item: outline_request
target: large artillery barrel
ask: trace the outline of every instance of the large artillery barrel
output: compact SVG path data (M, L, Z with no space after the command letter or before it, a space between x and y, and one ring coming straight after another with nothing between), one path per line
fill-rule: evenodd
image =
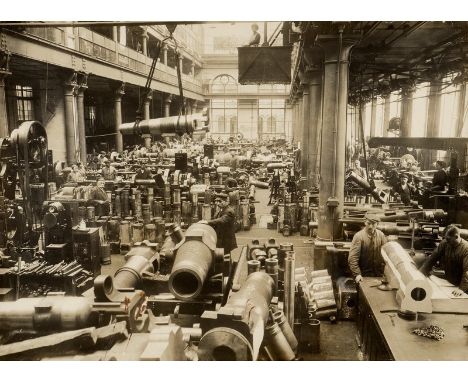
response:
M168 284L170 292L177 298L183 300L190 300L197 297L201 292L204 283L215 260L216 252L217 235L214 229L208 225L196 223L190 226L185 233L185 237L179 247L175 248L175 258Z
M13 302L0 302L0 330L13 330L17 329L41 331L62 331L79 329L88 326L92 308L91 303L84 297L62 296L49 296L42 298L22 298Z
M159 268L159 255L149 247L134 247L128 252L127 256L128 260L125 265L117 270L114 276L114 283L117 288L136 288L138 284L142 281L143 274L144 272L155 273Z
M199 345L198 355L200 360L256 360L263 337L264 329L269 313L269 307L273 294L275 285L271 276L263 272L254 272L249 275L239 291L233 294L225 306L217 312L205 312L202 316L201 326L204 333Z
M377 201L381 203L385 203L388 196L384 191L372 187L367 180L363 178L354 172L355 171L349 170L346 175L346 179L351 181L364 190L372 195Z
M207 127L208 121L208 115L206 111L199 113L188 115L174 116L152 119L143 120L138 123L133 122L121 124L118 129L122 135L135 135L150 134L154 136L160 136L164 134L174 134L182 135L185 133L190 134L197 130L201 130Z

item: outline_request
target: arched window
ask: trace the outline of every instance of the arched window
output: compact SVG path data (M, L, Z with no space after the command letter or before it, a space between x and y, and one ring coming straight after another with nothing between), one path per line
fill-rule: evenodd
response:
M229 74L221 74L214 78L209 87L210 91L213 95L211 99L211 118L213 121L217 121L217 127L214 126L213 133L228 134L236 134L238 130L238 123L237 116L238 112L237 91L237 80Z

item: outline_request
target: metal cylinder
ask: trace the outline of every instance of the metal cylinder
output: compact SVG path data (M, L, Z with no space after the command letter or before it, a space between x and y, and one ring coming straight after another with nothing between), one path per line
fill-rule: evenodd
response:
M264 182L256 180L250 180L250 184L255 186L256 187L264 189L268 189L269 188L269 184L268 182Z
M149 224L151 221L151 217L150 204L142 204L142 215L143 223L145 224Z
M78 211L79 221L88 219L87 218L87 211L86 207L82 206L80 206L79 208L78 206Z
M149 241L155 243L157 238L156 233L156 226L157 225L149 223L151 224L145 224L144 229L144 239Z
M314 318L310 318L306 323L301 324L300 339L300 348L304 351L311 353L320 353L320 320ZM313 313L310 314L313 316Z
M178 225L181 225L181 208L180 203L174 203L173 206L172 214L173 216L173 222Z
M247 260L248 274L249 274L260 271L261 267L261 265L260 261L256 260L249 260L248 262Z
M276 294L278 290L278 275L279 271L278 266L278 260L275 258L269 258L265 259L265 272L271 276L273 280L275 285L274 292L276 296Z
M249 203L246 199L245 201L242 201L240 205L241 210L242 222L242 226L243 230L249 230L250 228L250 214Z
M100 250L101 256L100 261L102 265L107 265L111 264L111 255L110 248L109 244L103 244L100 246Z
M296 353L298 345L298 341L296 337L283 312L279 310L273 313L273 318L278 325L282 331L292 350Z
M289 323L292 328L294 324L294 314L295 292L295 275L294 271L295 265L295 251L288 251L285 259L284 278L284 311Z
M92 222L94 222L96 217L95 214L95 210L94 206L88 206L86 209L87 221Z
M164 186L164 197L165 203L166 205L171 203L171 185L169 183L165 183Z
M115 242L119 241L120 233L120 223L118 219L117 221L117 217L113 217L108 221L107 225L109 227L107 228L108 236L108 241L111 242Z
M214 260L214 255L211 248L216 248L217 236L215 230L207 224L194 224L187 229L185 237L185 241L177 250L174 262L168 284L170 292L177 298L183 300L190 300L196 298L201 292L204 283ZM190 239L191 235L199 237L201 233L203 236L203 241Z
M204 204L206 204L211 205L213 197L213 193L212 190L208 189L206 189L204 195Z
M59 331L74 330L88 326L92 308L88 299L83 297L59 296L50 296L43 298L23 298L13 302L0 302L0 328L3 330L16 330L20 329L42 331Z
M289 205L289 219L292 232L295 232L297 229L298 222L297 221L297 208L296 204L292 203L290 204Z
M130 288L135 288L141 282L143 273L148 272L153 273L157 271L159 267L159 257L153 250L147 247L134 247L127 253L128 260L125 265L117 270L114 276L114 285L117 289Z
M192 223L192 203L189 201L182 201L181 208L182 221L186 226L190 226Z
M122 217L125 217L129 216L129 204L130 190L128 189L123 189L121 193L121 211Z
M163 218L164 206L162 201L158 200L154 200L153 207L153 216L156 218Z
M154 192L153 188L149 187L147 190L148 193L147 198L147 204L149 205L149 209L150 217L154 216L153 215L153 211L154 196Z
M285 215L285 206L281 204L279 205L278 206L278 217L277 228L277 232L280 232L280 234L283 230Z
M115 215L119 217L121 216L121 198L120 194L116 194L115 196L114 203L114 209L113 207L114 215Z
M156 241L157 243L161 243L164 241L165 237L165 226L164 221L160 218L155 218L154 222L156 226Z
M211 206L210 204L204 204L202 210L202 220L211 220L212 215Z
M133 243L138 242L140 242L144 240L144 225L141 223L138 222L136 223L131 224L132 237L132 241Z
M131 243L130 236L130 224L128 221L124 220L120 222L120 240L121 244L125 245L129 245Z
M257 333L260 333L268 319L269 311L269 307L273 294L273 279L263 272L255 272L249 275L239 291L233 294L222 309L229 311L245 310L245 307L249 304L252 308L247 316L249 326ZM200 360L251 360L256 359L261 342L260 338L251 343L238 331L225 325L214 328L205 333L200 341L199 346L198 355Z
M278 324L275 322L265 327L265 334L266 350L268 354L273 361L289 361L294 360L295 354L289 343Z
M134 207L133 214L137 219L141 219L142 217L142 208L141 195L141 191L140 191L136 189L133 190L134 202Z
M181 203L181 191L179 187L175 187L173 188L172 199L173 203L176 204L176 203L179 204Z

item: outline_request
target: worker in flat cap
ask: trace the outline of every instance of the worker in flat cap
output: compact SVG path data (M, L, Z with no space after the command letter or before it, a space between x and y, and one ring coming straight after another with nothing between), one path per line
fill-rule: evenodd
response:
M102 175L105 181L106 180L115 180L117 173L116 169L112 166L109 160L110 159L105 158L103 161Z
M216 212L214 218L214 219L208 221L204 220L200 221L199 223L211 225L215 229L217 236L217 248L223 248L225 254L230 253L233 249L237 248L237 244L235 234L235 212L229 204L229 195L222 193L215 195Z
M365 227L354 235L350 249L348 259L348 264L356 283L359 283L363 277L379 277L383 275L384 268L385 264L381 254L381 247L388 241L383 232L377 229L377 225L380 220L377 215L368 213L365 218Z
M395 185L393 189L394 193L395 196L399 197L402 203L406 205L410 205L413 194L414 193L416 192L416 188L413 184L409 182L409 177L408 175L404 173L400 175L400 182Z
M460 229L454 225L450 225L446 228L444 238L434 250L432 254L428 257L419 270L424 274L428 276L436 264L444 271L445 277L448 281L458 288L452 291L452 295L456 297L462 296L464 293L468 293L468 242L461 237Z

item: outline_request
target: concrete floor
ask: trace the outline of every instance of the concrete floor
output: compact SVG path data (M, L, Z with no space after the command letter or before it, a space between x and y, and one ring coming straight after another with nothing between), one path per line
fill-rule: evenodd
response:
M233 260L237 261L243 246L249 244L253 239L257 239L261 242L265 242L268 238L275 238L278 243L288 242L293 244L296 255L296 268L305 266L306 274L313 270L313 246L308 237L300 236L296 234L292 236L286 237L274 230L259 227L259 223L264 220L271 210L271 206L267 206L269 190L257 189L256 200L260 202L256 204L256 217L257 223L248 231L239 231L236 235L238 248L232 252ZM351 321L340 321L334 324L327 321L322 321L320 331L320 353L314 354L299 354L300 358L307 360L333 361L346 360L361 360L360 352L356 340L357 330L355 322ZM114 256L112 258L112 264L102 267L103 274L114 274L117 269L125 263L124 256Z

